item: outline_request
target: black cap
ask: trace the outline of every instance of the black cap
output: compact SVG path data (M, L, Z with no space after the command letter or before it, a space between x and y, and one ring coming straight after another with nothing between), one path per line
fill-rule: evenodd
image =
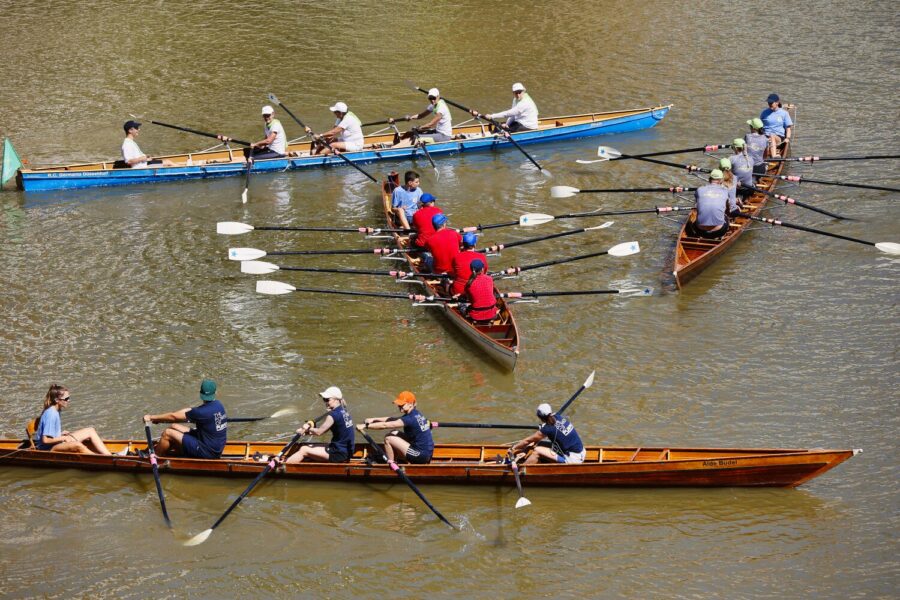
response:
M130 129L135 128L140 128L142 124L138 122L133 120L129 120L124 123L123 127L126 134L128 133Z

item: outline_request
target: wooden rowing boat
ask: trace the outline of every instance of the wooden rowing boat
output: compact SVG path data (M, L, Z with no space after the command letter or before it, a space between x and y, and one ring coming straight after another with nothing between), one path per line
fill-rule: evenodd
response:
M792 487L800 485L840 464L862 450L806 449L648 448L588 446L586 450L586 461L581 464L541 464L521 466L520 473L529 486L639 487L709 487L754 486ZM409 477L418 483L512 485L513 477L510 467L501 463L509 446L501 445L436 444L432 463L425 465L403 465ZM67 468L151 474L150 460L135 456L107 456L32 450L21 440L0 440L0 465L42 468ZM159 469L165 474L241 477L255 477L267 464L253 459L254 455L271 456L280 452L283 442L252 442L235 441L227 443L222 459L207 460L160 456ZM396 482L396 474L386 465L366 465L369 446L360 444L349 463L302 463L286 465L272 473L272 477L369 482ZM146 441L104 441L111 451L146 449Z
M769 196L757 192L747 199L742 210L742 215L733 219L728 232L720 239L714 240L691 236L689 225L696 217L696 208L683 223L676 245L674 270L673 274L679 290L731 247L753 222L750 216L758 216L766 204ZM756 187L772 192L779 180L774 177L761 177ZM786 162L768 163L767 174L774 176L780 175ZM790 143L783 143L780 150L783 157L788 157L790 152ZM795 123L794 107L790 105L788 109Z
M499 316L492 324L477 325L468 320L457 307L442 302L437 307L457 329L495 361L507 369L514 370L520 352L520 337L515 320L506 301L498 297ZM382 193L383 208L389 229L402 228L401 224L396 221L391 206L392 191L399 185L399 174L393 173L383 182ZM437 286L440 281L420 278L427 290L426 295L443 295ZM420 272L419 259L406 252L405 257L411 271ZM409 236L394 233L393 237L396 245L401 248L409 247Z
M187 180L240 175L246 173L242 151L226 149L155 157L171 160L177 166L150 168L129 168L114 160L102 162L20 169L17 175L17 186L27 192ZM605 134L622 133L653 127L666 116L672 104L637 109L543 118L537 130L514 133L513 137L520 145L560 141ZM510 142L494 136L484 125L473 124L455 128L453 141L427 144L431 156L512 147ZM335 156L309 156L309 142L291 144L288 148L289 153L297 153L296 157L253 161L252 172L272 172L328 166L345 166L346 162ZM423 150L413 147L393 148L393 133L366 136L363 150L344 154L350 161L364 163L385 160L398 161L424 157Z

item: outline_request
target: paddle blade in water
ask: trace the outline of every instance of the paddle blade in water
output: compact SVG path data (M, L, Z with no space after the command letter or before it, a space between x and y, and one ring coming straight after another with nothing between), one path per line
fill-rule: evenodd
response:
M207 529L196 535L191 538L182 544L185 546L195 546L203 543L209 538L213 531L213 529Z
M519 226L535 226L552 221L555 217L551 215L538 213L528 213L519 217Z
M580 192L581 191L577 188L569 186L552 186L550 192L551 190L551 198L565 198L570 197Z
M586 230L590 230L603 229L610 227L614 224L614 221L608 221L601 224L601 225L589 228L586 228Z
M541 174L548 178L552 177L552 173L547 169L545 168L541 168Z
M255 228L251 225L239 222L217 222L216 229L217 234L230 235L240 235L251 231Z
M876 248L881 251L889 254L900 255L900 243L886 242L875 243Z
M635 254L640 252L640 247L637 241L628 242L619 244L609 249L608 254L612 256L620 257Z
M520 497L516 503L515 508L520 508L526 506L531 505L531 503L528 499L524 497Z
M284 409L279 410L273 414L272 414L270 418L277 418L283 416L292 415L297 413L299 411L295 408L290 408Z
M268 100L274 104L279 105L281 104L279 100L274 94L270 92L267 95Z
M622 153L614 148L606 146L599 146L598 149L597 154L599 158L604 160L608 160L621 157Z
M255 260L266 256L266 252L262 250L251 248L230 248L228 252L228 257L230 260L239 261Z
M588 388L592 386L594 379L596 371L592 371L592 372L589 376L584 383L584 388Z
M241 196L242 202L244 204L246 204L248 200L248 188L244 188L244 189Z
M261 261L254 261L242 261L240 267L241 272L248 274L265 275L279 270L278 266L272 263Z
M294 286L281 282L270 280L265 280L261 281L258 281L256 285L256 292L258 293L270 295L280 295L289 293L297 290Z
M633 297L637 296L642 297L646 297L651 296L653 292L653 288L649 287L648 288L638 289L627 289L619 290L618 294L627 297Z

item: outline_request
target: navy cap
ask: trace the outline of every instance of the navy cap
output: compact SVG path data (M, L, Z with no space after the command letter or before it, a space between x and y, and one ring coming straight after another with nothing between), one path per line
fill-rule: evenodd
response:
M436 199L436 197L429 193L425 193L420 197L419 201L424 204L434 202Z
M444 225L447 221L447 217L442 213L434 215L432 219L432 223L434 227L438 227Z
M123 128L126 133L127 134L130 129L135 128L137 128L136 129L141 127L141 123L133 120L129 120L124 123Z
M780 98L777 94L773 93L774 94L770 94L767 98L767 104L771 104L777 102L779 102Z
M485 265L483 261L479 259L474 259L470 264L472 270L475 271L483 270L485 267Z

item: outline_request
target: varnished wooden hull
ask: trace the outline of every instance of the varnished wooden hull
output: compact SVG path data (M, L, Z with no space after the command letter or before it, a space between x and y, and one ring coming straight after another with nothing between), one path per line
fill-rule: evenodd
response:
M710 240L689 235L689 223L696 217L696 210L692 211L681 227L675 251L675 262L673 274L679 290L716 260L734 244L753 222L748 216L758 216L768 201L767 194L755 193L745 203L743 214L747 215L734 218L728 233L718 240ZM761 178L756 187L773 192L779 180L772 178ZM786 162L769 163L768 175L780 175ZM790 155L790 144L783 144L781 150L782 154L785 158Z
M501 366L511 371L515 368L520 348L520 339L518 329L512 313L504 299L498 299L501 325L475 325L463 316L457 308L443 304L433 309L441 311L450 322L466 337ZM399 228L400 224L394 221L391 211L391 194L394 184L387 180L383 182L382 195L383 205L388 228ZM410 271L419 272L418 261L409 254L405 254L406 260ZM422 278L428 295L442 295L440 291L426 279ZM394 234L394 241L400 247L406 247L409 243L408 237Z
M539 464L520 467L523 480L530 486L635 487L792 487L800 485L836 466L856 454L859 450L797 449L666 448L662 447L640 448L588 446L586 461L581 464ZM418 483L510 485L513 477L508 465L497 463L509 447L498 445L437 444L431 465L404 465L408 475ZM0 466L110 471L151 474L150 461L134 456L105 456L18 449L22 440L0 440ZM171 474L234 477L255 477L267 464L252 460L253 454L274 455L283 447L282 442L229 442L223 458L214 460L160 457L160 473ZM387 465L368 465L363 461L369 447L358 444L354 458L349 463L298 463L279 468L272 476L298 479L393 483L398 479ZM124 449L146 449L146 441L106 441L112 452Z

